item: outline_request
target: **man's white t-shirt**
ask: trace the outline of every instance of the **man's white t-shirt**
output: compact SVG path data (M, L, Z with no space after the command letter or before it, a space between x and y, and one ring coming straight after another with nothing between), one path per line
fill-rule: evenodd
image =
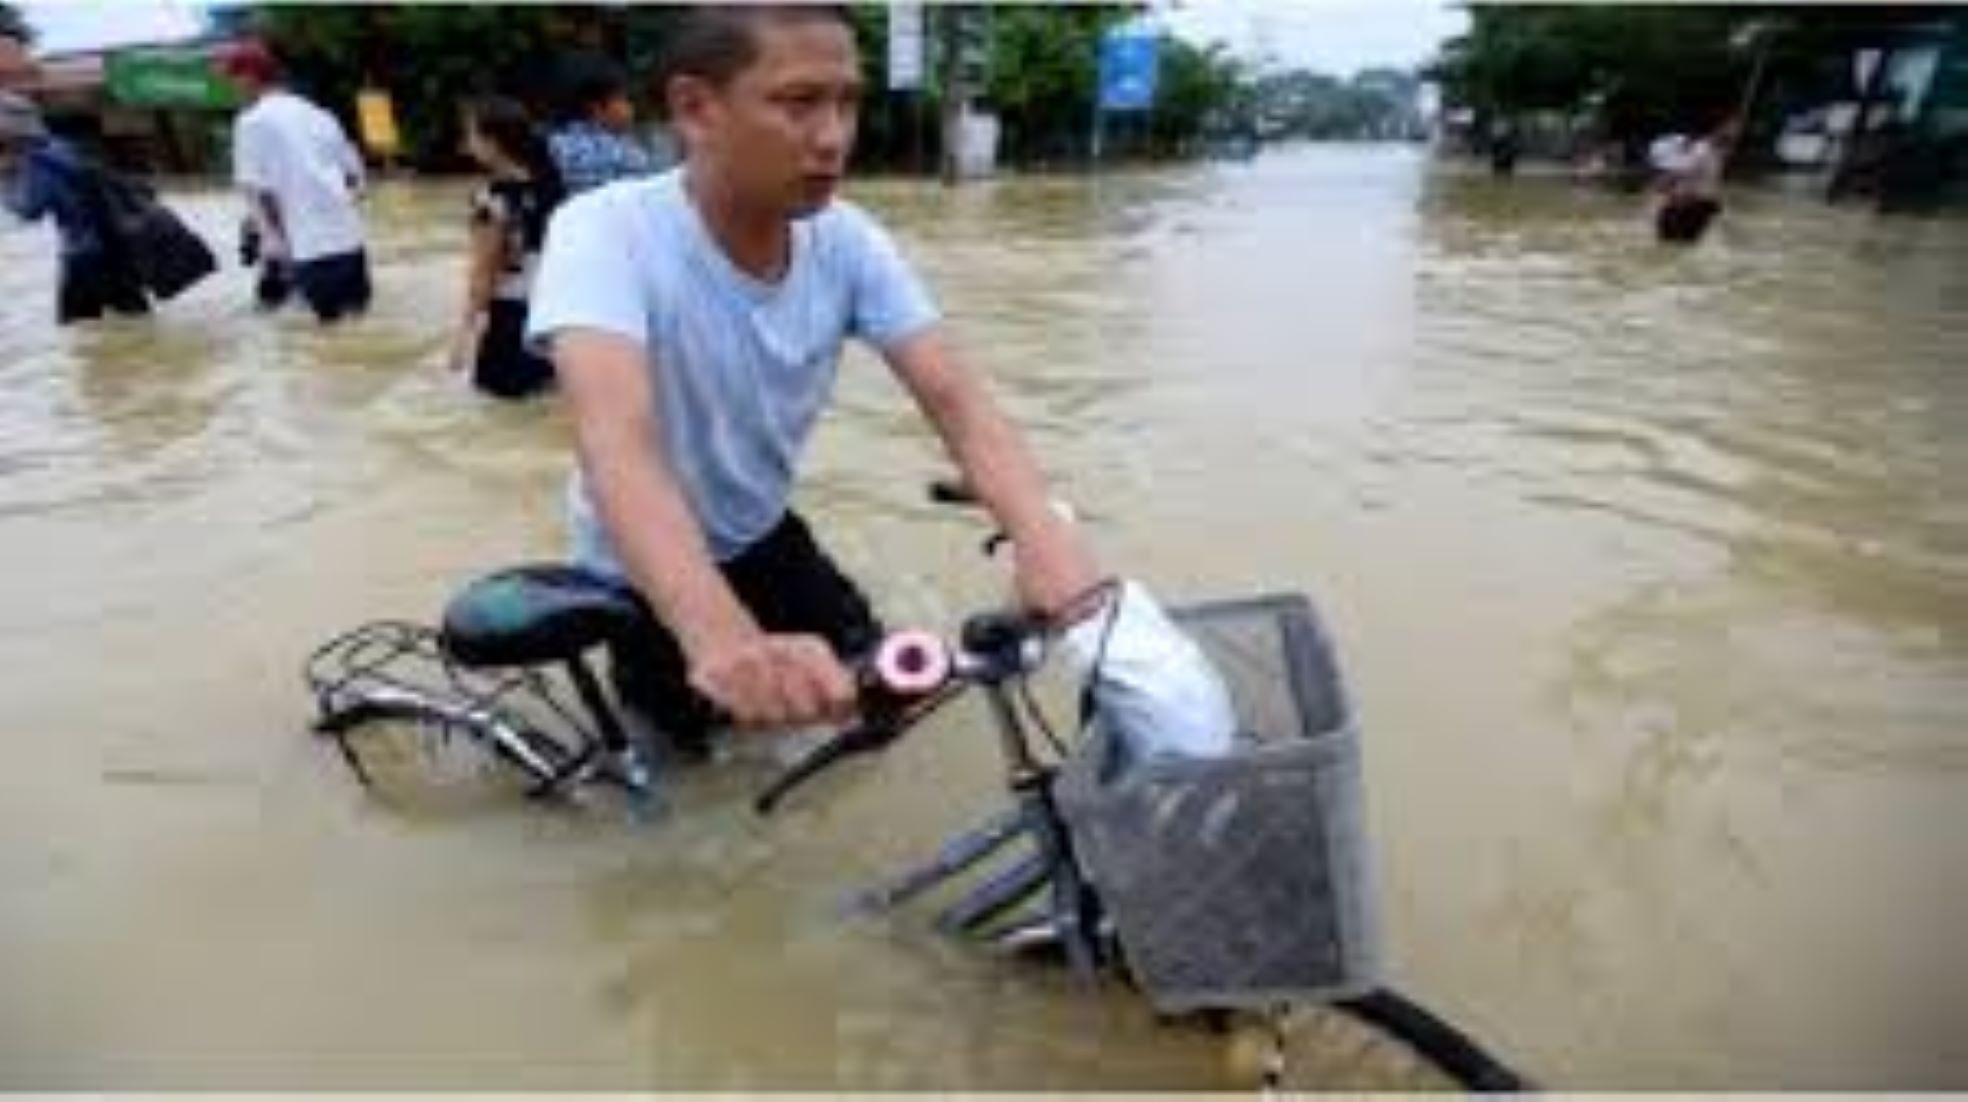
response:
M354 252L363 247L363 226L351 182L364 176L361 158L338 122L330 113L291 93L277 89L266 94L236 119L233 138L234 176L238 186L272 193L278 206L292 260L301 262Z
M589 328L628 338L646 350L651 361L652 393L667 459L718 560L728 561L768 533L787 509L800 454L833 387L838 359L848 336L889 349L937 320L933 303L884 230L866 212L841 200L794 224L789 267L777 283L765 283L740 270L722 250L688 196L681 168L656 177L612 183L568 201L554 215L534 286L528 328L530 342L543 353L555 332ZM584 566L615 577L626 576L578 469L568 492L575 558Z

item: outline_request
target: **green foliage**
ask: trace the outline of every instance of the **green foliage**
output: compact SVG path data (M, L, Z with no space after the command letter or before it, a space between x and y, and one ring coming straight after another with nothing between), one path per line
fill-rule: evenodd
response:
M1416 135L1420 128L1415 105L1419 79L1413 74L1389 69L1368 69L1345 81L1323 73L1300 70L1268 75L1258 81L1254 92L1258 113L1266 130L1312 139L1404 138Z
M1156 99L1151 124L1151 137L1158 152L1169 153L1181 151L1191 141L1200 136L1212 121L1250 116L1254 101L1250 84L1242 66L1217 43L1201 49L1180 39L1165 36L1161 43Z
M1958 18L1957 10L1933 6L1853 4L1798 5L1746 4L1721 5L1472 5L1470 32L1448 44L1430 69L1451 104L1472 108L1484 119L1546 110L1568 115L1635 154L1648 138L1663 132L1705 129L1741 106L1755 73L1758 91L1746 127L1766 142L1788 112L1856 96L1849 59L1854 49L1892 44L1914 29Z
M984 99L1002 120L1005 158L1014 162L1053 159L1076 155L1085 147L1097 85L1099 40L1107 28L1130 15L1128 8L1108 5L1032 5L998 7L991 12L989 39L990 68Z
M976 100L998 115L1002 126L1001 159L1014 164L1056 162L1085 156L1098 77L1099 42L1106 29L1138 12L1135 5L1034 4L991 6L979 22L986 63ZM933 87L918 95L887 93L887 5L863 3L855 8L857 35L870 94L863 114L859 153L865 162L880 164L912 163L918 152L918 125L926 119L921 138L924 156L932 162L936 154L941 96ZM1219 48L1200 49L1180 40L1163 41L1156 107L1149 120L1147 151L1169 153L1185 147L1212 117L1238 109L1249 90L1239 67ZM930 7L927 14L932 76L938 71L935 54L943 19L957 18L949 8Z
M346 115L359 88L374 84L393 95L409 160L428 166L446 166L458 163L460 106L474 96L495 92L522 100L544 118L555 111L553 79L559 62L573 52L608 48L624 36L619 14L586 6L474 6L442 4L308 5L261 5L253 21L285 61L293 79L331 109Z
M1715 116L1732 106L1747 74L1748 56L1731 46L1732 33L1755 13L1749 8L1684 5L1563 5L1545 6L1472 7L1470 33L1450 43L1432 69L1452 102L1472 107L1485 117L1543 110L1566 112L1595 110L1603 129L1612 137L1638 137L1668 129L1690 129L1712 124Z
M251 21L283 56L296 83L341 114L350 111L356 91L369 84L392 93L411 162L436 168L457 163L459 105L471 96L497 90L549 114L558 62L573 52L596 52L623 62L644 109L659 108L654 80L664 40L681 11L673 6L603 5L503 6L392 3L384 4L260 4ZM977 99L1003 121L1003 160L1017 164L1077 157L1084 152L1095 93L1100 36L1108 27L1138 11L1138 4L1072 4L1000 5L972 11L986 59ZM887 4L863 2L852 9L867 85L859 154L863 164L935 163L938 138L939 93L895 94L887 92ZM1181 150L1212 118L1249 109L1249 81L1223 50L1164 40L1157 106L1148 123L1151 150ZM963 17L952 7L926 7L932 79L938 71L933 49L945 20Z

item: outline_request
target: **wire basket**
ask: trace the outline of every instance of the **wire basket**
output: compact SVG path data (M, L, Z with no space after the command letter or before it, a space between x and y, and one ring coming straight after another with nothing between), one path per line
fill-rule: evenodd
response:
M1359 742L1330 644L1308 599L1296 594L1195 604L1170 610L1223 676L1239 721L1235 750L1226 758L1122 761L1119 739L1095 717L1087 739L1062 770L1054 790L1074 847L1114 924L1130 973L1159 1009L1171 1012L1208 1008L1256 1008L1349 996L1376 986L1379 978L1378 905L1366 846Z

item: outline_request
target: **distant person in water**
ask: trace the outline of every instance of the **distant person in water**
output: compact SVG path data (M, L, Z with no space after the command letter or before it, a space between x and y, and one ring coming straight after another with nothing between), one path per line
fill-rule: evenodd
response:
M263 269L257 295L263 307L277 306L290 282L324 324L365 312L371 300L371 286L360 207L365 171L361 157L335 117L285 87L277 59L261 45L250 43L232 49L221 64L249 103L234 123L233 152L235 181L247 198L248 212L257 233L256 255Z
M15 93L0 91L0 200L18 218L31 222L50 217L58 231L60 246L57 319L60 324L101 317L107 311L131 315L149 313L149 299L125 246L104 217L104 202L96 171L72 146L48 133L36 104Z
M451 366L455 372L470 368L472 382L480 391L499 398L520 399L546 390L553 381L552 363L526 346L524 339L532 286L550 216L564 196L564 187L544 139L523 107L508 98L490 97L473 104L466 115L466 148L488 173L488 179L472 198L470 263L467 276L466 303Z
M585 57L576 60L567 79L567 120L549 136L549 149L569 195L576 195L615 181L650 176L670 166L674 158L659 158L637 141L634 134L635 110L624 77L613 66L597 58Z
M1512 175L1521 151L1521 141L1515 125L1508 118L1500 118L1492 124L1488 141L1490 164L1493 175L1503 178Z
M1655 141L1649 151L1649 159L1657 170L1655 224L1657 238L1664 243L1693 244L1700 241L1722 208L1720 193L1727 155L1736 141L1739 127L1733 117L1725 119L1704 137L1691 141L1678 135L1669 135Z

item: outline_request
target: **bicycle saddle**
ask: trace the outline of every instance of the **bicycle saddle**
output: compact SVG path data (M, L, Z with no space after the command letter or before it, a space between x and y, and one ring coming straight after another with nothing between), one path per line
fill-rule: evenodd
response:
M446 605L440 632L445 651L457 662L468 667L526 666L565 661L598 644L618 639L647 623L649 615L640 599L627 587L576 567L556 563L524 565L497 571L469 584Z

